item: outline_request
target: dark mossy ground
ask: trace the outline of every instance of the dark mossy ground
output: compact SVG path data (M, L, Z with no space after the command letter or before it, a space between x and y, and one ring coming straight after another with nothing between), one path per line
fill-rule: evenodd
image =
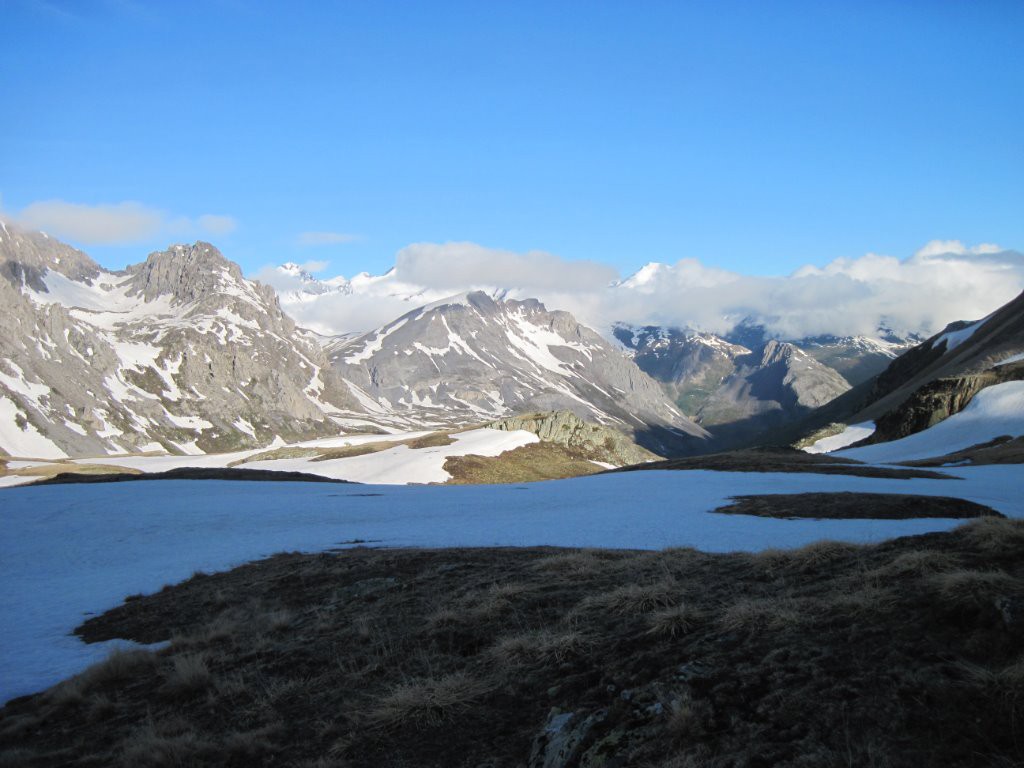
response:
M749 495L734 497L732 503L714 510L715 513L738 514L787 519L887 519L939 518L965 519L986 516L1003 516L987 506L958 498L896 494L841 492Z
M349 550L317 555L284 554L219 574L203 575L125 604L84 624L77 633L89 642L123 636L146 643L170 639L164 651L123 653L40 695L15 700L0 711L0 748L4 765L57 765L542 766L545 724L562 726L567 759L549 766L1012 766L1024 762L1024 524L988 516L957 530L863 547L824 542L792 551L715 555L686 550L647 552L535 549Z
M908 478L953 479L951 475L929 470L894 467L879 467L825 454L810 454L797 449L785 448L756 448L683 458L671 459L609 470L615 472L653 470L704 470L738 472L789 472L829 474L882 478L904 479Z

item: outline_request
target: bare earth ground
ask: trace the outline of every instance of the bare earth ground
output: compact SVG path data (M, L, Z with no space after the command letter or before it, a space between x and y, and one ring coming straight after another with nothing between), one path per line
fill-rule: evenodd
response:
M0 711L0 747L5 765L244 766L649 766L659 768L726 766L1014 766L1024 762L1024 523L987 516L955 530L864 547L826 542L791 551L717 555L688 550L645 552L537 549L347 550L317 555L284 554L216 575L201 574L151 596L134 598L77 629L87 642L124 636L143 642L171 640L166 650L123 653L42 694L13 701Z
M756 448L634 465L609 471L615 472L653 470L704 470L738 472L807 472L881 478L914 478L953 479L950 475L926 470L871 466L856 461L823 454L809 454L796 449L784 448Z
M136 471L124 471L120 468L116 471L92 474L84 474L76 472L64 472L36 481L35 485L43 485L77 483L97 483L179 479L184 480L223 480L324 482L329 483L348 483L349 481L335 479L313 474L294 471L281 471L249 469L230 467L184 467L160 472L143 473Z
M791 519L886 519L937 518L969 518L1002 515L989 507L958 498L876 493L831 492L821 493L754 495L736 496L732 504L715 509L714 513L752 515L764 517Z

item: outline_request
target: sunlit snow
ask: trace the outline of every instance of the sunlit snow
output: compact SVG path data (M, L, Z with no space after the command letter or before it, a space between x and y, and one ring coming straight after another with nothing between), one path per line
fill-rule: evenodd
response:
M832 452L853 444L870 436L875 430L874 422L864 422L847 426L841 433L820 439L802 449L808 453L820 454Z
M841 451L837 455L871 463L900 462L940 456L987 442L1001 436L1024 436L1024 381L1012 381L988 387L978 393L964 410L925 430L898 440Z

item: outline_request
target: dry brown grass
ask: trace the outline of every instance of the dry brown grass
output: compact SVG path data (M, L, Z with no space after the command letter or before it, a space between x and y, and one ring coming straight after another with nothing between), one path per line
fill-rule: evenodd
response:
M719 615L717 620L720 627L727 631L778 630L800 624L808 620L807 606L792 598L778 597L764 597L760 598L742 597L725 607Z
M629 584L585 598L573 609L573 613L600 611L623 615L638 615L673 606L681 599L681 587L677 581L670 579L650 584Z
M489 684L464 672L455 672L441 677L424 678L413 680L399 684L377 700L367 711L366 718L369 724L379 726L399 724L418 726L431 726L453 718L467 710L490 690Z
M535 561L531 566L536 570L568 574L588 574L595 573L605 565L593 550L577 550L543 557Z
M592 742L608 760L653 767L677 755L681 765L880 766L878 755L894 754L893 766L952 764L978 768L1021 756L1014 734L1023 669L1013 627L1024 552L989 558L985 538L973 549L965 529L860 548L829 544L764 556L714 555L687 550L652 553L537 549L446 550L353 550L317 556L282 555L134 599L83 627L82 634L96 640L128 635L146 643L176 636L171 645L137 667L100 674L111 683L65 685L65 691L10 704L0 715L0 751L9 750L31 768L69 763L73 754L84 764L225 765L454 766L521 765L552 708L588 719L601 712ZM978 610L950 609L949 591ZM992 745L980 759L973 750L980 739ZM957 674L958 664L975 665L971 674Z
M187 728L178 732L168 732L164 729L159 730L151 724L139 729L125 741L119 763L127 768L177 768L194 764L200 757L217 753L217 745L191 728Z
M1001 695L1014 699L1024 698L1024 657L1008 665L993 669L975 664L962 664L961 668L967 680L970 684L990 690L998 691Z
M649 633L673 638L688 633L705 619L704 613L696 609L691 605L685 603L655 611L648 616L648 621L650 625Z
M104 660L89 667L81 673L51 688L46 694L48 701L56 706L78 705L85 702L87 694L95 689L122 683L144 675L152 670L157 665L157 658L151 651L114 649Z
M490 652L504 668L514 668L523 664L537 664L560 663L568 659L586 652L592 644L582 632L572 629L562 631L545 629L524 632L502 638L490 648Z
M213 684L213 676L208 666L206 653L201 652L178 655L174 656L170 668L166 673L162 691L168 698L185 697L205 690Z
M960 559L948 553L929 550L913 550L901 554L877 568L872 569L865 574L867 578L879 578L885 580L927 576L960 568Z
M926 582L951 604L961 606L977 605L988 602L1000 595L1020 593L1022 585L1020 581L1001 571L956 570L931 575Z
M821 611L829 611L858 617L874 613L882 613L892 610L898 601L898 597L893 590L869 584L865 584L848 591L843 590L818 601L818 605Z
M986 517L968 523L963 528L969 542L975 547L990 555L1004 555L1013 554L1024 549L1024 520L990 517Z

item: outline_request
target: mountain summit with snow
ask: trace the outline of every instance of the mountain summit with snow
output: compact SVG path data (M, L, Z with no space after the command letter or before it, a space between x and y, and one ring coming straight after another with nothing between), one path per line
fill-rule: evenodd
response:
M330 414L358 408L348 390L339 386L328 369L323 349L283 313L271 288L243 278L239 268L208 243L177 245L117 273L104 270L84 254L40 233L21 232L6 224L0 237L0 312L6 332L0 339L0 449L14 455L49 458L145 451L196 453L269 443L276 437L302 439L338 432Z
M654 445L665 440L704 438L707 433L683 415L657 383L596 332L576 321L568 312L549 311L539 302L495 299L480 290L445 298L417 309L331 352L333 367L368 411L384 416L405 416L420 424L424 414L432 414L436 424L492 419L525 412L568 410L585 419L619 427Z

